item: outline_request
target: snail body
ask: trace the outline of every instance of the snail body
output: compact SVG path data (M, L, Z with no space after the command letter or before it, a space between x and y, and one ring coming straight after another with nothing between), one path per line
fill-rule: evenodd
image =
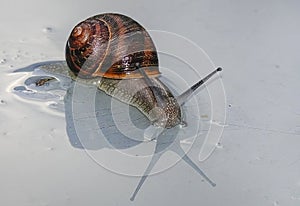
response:
M172 127L180 123L181 119L181 109L175 98L168 88L157 78L152 78L153 86L148 87L144 79L143 78L128 80L119 80L102 78L102 82L101 80L97 87L109 95L135 107L139 109L142 113L146 115L148 119L152 122L157 126L168 128ZM160 100L158 100L153 92L153 89L157 90L160 96ZM161 101L164 104L160 104Z

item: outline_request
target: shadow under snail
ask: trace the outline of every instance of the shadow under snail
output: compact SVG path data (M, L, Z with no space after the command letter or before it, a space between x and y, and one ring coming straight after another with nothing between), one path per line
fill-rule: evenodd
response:
M159 67L157 51L153 42L147 31L138 23L129 17L120 14L110 13L106 13L91 17L77 24L72 31L68 39L66 46L66 61L70 70L68 74L72 79L87 84L96 84L96 86L107 94L119 100L135 107L139 110L151 121L153 125L165 128L171 128L179 124L183 124L181 106L185 103L192 93L213 75L222 69L218 68L180 95L175 97L164 83L159 80Z

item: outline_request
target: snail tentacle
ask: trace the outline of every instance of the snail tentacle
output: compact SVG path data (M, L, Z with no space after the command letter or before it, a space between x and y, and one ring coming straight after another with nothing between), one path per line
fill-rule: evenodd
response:
M176 98L179 105L183 105L195 91L209 79L215 74L218 72L222 71L222 69L223 68L219 67L205 77L196 83L180 95Z

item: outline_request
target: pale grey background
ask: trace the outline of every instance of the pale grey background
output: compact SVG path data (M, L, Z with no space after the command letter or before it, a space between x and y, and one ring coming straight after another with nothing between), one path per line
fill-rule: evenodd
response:
M295 206L300 204L300 180L299 171L300 167L299 154L300 135L299 78L300 52L299 1L240 1L236 0L214 1L86 1L26 1L2 0L0 17L2 53L9 61L9 65L16 67L32 63L36 60L55 59L63 58L64 46L68 33L76 23L92 15L105 12L119 12L130 16L138 21L148 29L171 31L189 38L203 48L210 56L216 65L224 67L223 78L228 103L227 124L222 137L222 148L218 149L206 162L199 164L218 185L214 188L208 186L192 169L182 162L166 172L150 177L133 203L128 200L139 179L116 175L96 165L82 152L72 150L64 133L60 131L54 135L62 138L52 140L58 149L49 155L39 152L38 146L26 147L37 144L47 145L49 140L35 138L34 133L26 126L31 119L24 120L20 117L10 117L6 109L0 108L6 118L1 120L0 129L4 131L7 124L23 124L23 134L31 134L30 138L24 138L19 135L11 136L19 145L9 143L9 139L0 136L0 141L5 149L0 150L0 205L7 205L210 205L214 206L223 205L284 205ZM14 53L21 49L37 52L22 60L14 59ZM54 30L49 39L40 39L44 34L42 29L50 26ZM36 38L44 43L29 44L25 42ZM45 123L55 121L55 118L44 115ZM7 85L2 82L0 95L5 94ZM6 73L13 68L4 67ZM22 111L30 117L31 112ZM197 150L191 156L197 157ZM47 47L52 48L48 53Z

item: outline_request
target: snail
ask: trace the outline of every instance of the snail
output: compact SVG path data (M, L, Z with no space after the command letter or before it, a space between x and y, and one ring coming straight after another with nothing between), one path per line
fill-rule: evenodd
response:
M71 32L66 44L65 55L67 64L70 70L68 75L74 80L88 84L96 84L97 88L103 91L107 94L123 102L135 107L139 110L150 120L153 125L164 128L171 128L180 124L184 124L181 106L185 103L192 93L213 75L222 69L218 68L180 95L175 97L170 90L159 78L161 74L159 70L159 63L156 48L148 32L136 21L124 15L112 13L106 13L91 17L77 24Z

